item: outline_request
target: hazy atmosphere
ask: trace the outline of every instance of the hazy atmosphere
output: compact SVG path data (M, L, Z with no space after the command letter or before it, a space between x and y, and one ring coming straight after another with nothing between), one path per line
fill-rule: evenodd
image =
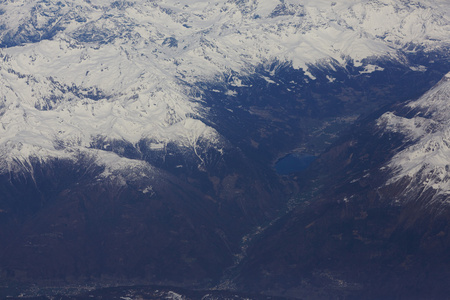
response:
M450 292L450 4L447 0L312 1L276 0L152 0L118 1L96 0L0 0L0 299L67 299L447 299Z

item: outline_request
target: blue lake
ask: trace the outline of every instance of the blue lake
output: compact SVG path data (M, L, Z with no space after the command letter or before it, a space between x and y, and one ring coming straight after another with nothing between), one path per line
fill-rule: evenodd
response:
M276 162L275 167L276 172L281 175L287 175L296 172L302 171L306 169L317 157L312 155L304 154L293 153L287 155Z

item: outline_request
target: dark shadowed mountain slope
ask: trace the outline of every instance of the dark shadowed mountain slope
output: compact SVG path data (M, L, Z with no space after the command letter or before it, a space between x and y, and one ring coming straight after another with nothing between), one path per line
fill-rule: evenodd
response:
M268 229L248 251L248 256L242 265L237 281L241 287L250 287L254 290L264 290L268 293L311 299L444 299L448 297L450 277L450 210L447 185L449 157L447 139L449 111L445 105L450 99L450 82L447 76L438 85L418 100L382 111L358 122L349 133L332 146L312 167L307 174L299 175L300 180L305 180L304 193L300 194L298 207ZM437 150L440 160L433 160ZM428 151L426 155L420 156L423 151Z

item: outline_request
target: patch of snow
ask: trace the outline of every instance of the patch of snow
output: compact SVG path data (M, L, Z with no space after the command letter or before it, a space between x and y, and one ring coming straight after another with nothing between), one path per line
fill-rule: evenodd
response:
M169 291L167 295L167 299L176 300L183 300L186 298L180 294L177 293L172 291Z
M267 82L271 84L276 84L276 82L272 80L268 77L267 76L263 76L261 75L262 78Z
M225 95L230 96L236 96L238 93L235 91L231 90L227 90L225 93Z
M145 188L142 192L143 194L152 193L153 193L153 187L151 186L149 186Z
M417 65L419 66L411 66L410 69L417 72L426 72L427 70L427 68L426 67L422 65Z
M365 66L363 71L358 72L361 74L363 74L372 73L376 71L382 71L385 69L379 66L369 64Z
M332 83L337 79L335 78L334 78L328 75L326 75L326 77L330 83Z
M312 80L316 80L317 78L308 71L305 71L305 75L307 76Z

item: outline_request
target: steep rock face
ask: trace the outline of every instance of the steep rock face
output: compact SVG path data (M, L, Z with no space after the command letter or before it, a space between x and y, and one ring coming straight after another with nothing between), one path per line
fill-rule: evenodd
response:
M450 99L448 92L449 83L447 75L439 84L416 101L391 107L388 112L381 111L357 123L350 132L321 156L306 176L314 180L305 180L304 191L297 200L299 206L268 229L248 251L248 258L242 265L241 274L237 281L242 285L265 290L270 293L315 299L332 299L342 297L346 299L413 298L443 298L448 292L450 238L449 233L450 208L447 202L445 166L445 148L429 148L429 140L445 140L448 116L445 103ZM438 160L432 155L422 155L424 150L429 152L440 151Z

